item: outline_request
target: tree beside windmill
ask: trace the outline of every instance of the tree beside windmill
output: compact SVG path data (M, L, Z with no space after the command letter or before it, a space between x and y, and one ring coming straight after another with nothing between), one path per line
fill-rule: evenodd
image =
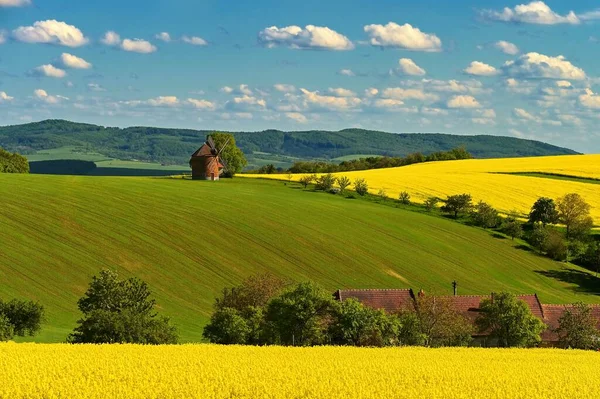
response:
M192 155L189 163L192 170L192 179L197 180L218 180L222 177L231 177L237 173L241 172L247 162L242 151L236 145L234 135L223 133L213 133L208 135L205 143L197 150Z

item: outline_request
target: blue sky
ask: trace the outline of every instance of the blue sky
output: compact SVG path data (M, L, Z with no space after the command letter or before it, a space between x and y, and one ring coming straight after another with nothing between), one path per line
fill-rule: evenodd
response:
M229 130L259 130L271 128L289 130L365 128L397 132L433 132L506 135L541 140L587 152L600 152L600 2L587 1L512 2L508 1L407 2L395 0L215 1L167 0L79 2L60 0L0 0L0 125L15 124L52 118L61 118L110 126L144 125Z

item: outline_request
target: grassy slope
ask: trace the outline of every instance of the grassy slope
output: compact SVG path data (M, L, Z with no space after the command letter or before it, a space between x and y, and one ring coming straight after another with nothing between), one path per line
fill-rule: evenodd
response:
M562 265L515 248L510 241L493 238L488 233L439 218L328 194L308 192L281 182L243 179L215 183L173 179L18 175L0 175L0 298L21 297L38 299L48 307L48 323L38 341L59 341L64 339L78 317L76 302L84 291L91 276L104 267L116 268L121 274L139 276L150 284L164 313L172 317L179 327L185 340L198 340L215 296L222 288L256 272L271 271L296 280L314 279L330 290L347 287L421 288L449 293L451 280L457 279L461 294L482 293L504 289L522 293L537 292L544 302L596 301L598 297L576 292L575 286L535 272L562 269Z

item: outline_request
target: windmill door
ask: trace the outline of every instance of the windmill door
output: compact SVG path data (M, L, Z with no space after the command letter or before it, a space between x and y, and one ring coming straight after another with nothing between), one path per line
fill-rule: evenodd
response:
M216 180L215 179L215 174L213 173L211 173L211 177L210 175L212 181Z

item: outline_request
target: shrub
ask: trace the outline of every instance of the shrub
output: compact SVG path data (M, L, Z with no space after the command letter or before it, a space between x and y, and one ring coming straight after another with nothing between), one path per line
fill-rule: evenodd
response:
M13 300L6 302L0 301L0 316L4 317L12 327L12 334L19 336L34 336L40 329L45 317L45 311L43 306L36 302L13 299Z
M368 191L368 185L365 179L361 178L355 180L354 184L354 188L355 192L361 196L367 195Z
M438 197L432 197L434 196L427 198L424 204L427 211L431 211L437 207L437 205L439 202L440 201Z
M512 212L503 220L501 228L504 233L510 236L513 241L515 237L516 238L520 238L523 234L523 230L522 225L518 220L516 212Z
M400 203L406 205L410 205L411 201L410 200L411 197L409 193L405 191L404 191L399 194L399 199Z
M378 192L377 196L379 196L383 201L387 200L388 196L387 197L387 192L382 188L378 190Z
M499 222L499 216L498 211L488 204L480 200L471 213L471 218L475 225L486 228L492 228L497 226Z
M462 194L449 196L444 201L445 205L441 207L442 212L452 214L456 219L462 212L468 212L472 207L472 198L470 194Z
M338 178L337 179L337 183L340 189L340 193L344 193L344 192L351 184L351 183L350 179L346 176L342 176Z
M299 181L304 187L305 188L314 181L314 176L310 175L303 175L299 180Z
M330 191L333 187L336 181L335 177L330 173L319 176L316 180L315 188L318 190L325 191Z

